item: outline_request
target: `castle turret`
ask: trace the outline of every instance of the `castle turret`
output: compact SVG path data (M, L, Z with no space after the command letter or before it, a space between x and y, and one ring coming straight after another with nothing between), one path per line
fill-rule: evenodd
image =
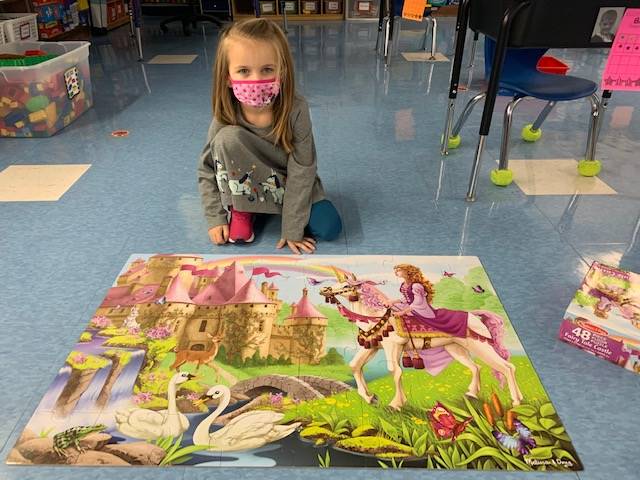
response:
M327 328L328 322L327 317L320 313L310 300L308 296L308 290L304 287L302 297L297 304L292 305L292 311L285 321L284 326L289 328L292 336L291 351L291 358L294 363L299 362L313 364L318 363L325 353L327 337Z

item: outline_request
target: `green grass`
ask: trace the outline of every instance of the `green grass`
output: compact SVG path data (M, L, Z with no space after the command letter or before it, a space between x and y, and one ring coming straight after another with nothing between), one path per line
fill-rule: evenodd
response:
M396 415L423 418L427 410L431 409L437 401L446 402L461 399L466 391L471 378L470 372L459 363L453 362L435 378L423 371L413 370L405 370L403 374L403 384L408 400L405 413L399 414L389 411L386 407L395 393L392 377L386 376L368 383L370 392L375 393L379 399L379 407L366 404L355 390L345 392L326 398L302 403L287 413L287 419L320 420L319 413L334 414L349 421L353 427L376 421L380 416L387 419ZM516 374L519 385L527 403L548 401L548 398L536 374L527 357L519 356L511 359L516 367ZM508 388L502 389L488 367L481 365L481 387L480 400L487 401L495 390L504 406L511 404Z
M104 345L109 346L134 347L143 345L147 343L144 337L137 336L131 335L123 335L117 336L111 338L104 343Z
M76 351L72 351L67 357L66 361L73 369L80 370L97 370L106 367L110 362L106 359L102 357L94 355L86 354Z
M220 362L216 362L220 367L238 379L242 380L263 375L276 374L295 376L302 375L312 375L325 377L344 381L348 381L352 379L351 369L347 365L333 365L329 366L315 365L302 365L299 367L296 365L284 366L280 365L259 367L236 368ZM227 382L221 377L216 380L216 371L207 365L202 365L196 373L194 364L185 364L179 370L197 374L199 378L199 382L206 385L223 384L229 386ZM159 366L160 369L168 369L173 362L175 357L175 353L168 353Z

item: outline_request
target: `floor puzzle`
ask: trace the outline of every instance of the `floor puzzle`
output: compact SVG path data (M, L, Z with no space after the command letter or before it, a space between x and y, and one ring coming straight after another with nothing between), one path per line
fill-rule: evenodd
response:
M381 256L204 256L177 255L132 255L72 349L6 460L9 464L254 466L345 467L563 471L583 469L578 455L523 348L481 264L477 257Z

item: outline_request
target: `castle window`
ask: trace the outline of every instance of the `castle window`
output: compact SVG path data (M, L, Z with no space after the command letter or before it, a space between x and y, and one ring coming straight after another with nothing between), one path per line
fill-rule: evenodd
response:
M264 330L264 320L261 320L259 323L258 327L258 331L261 332L265 331Z
M207 321L205 320L203 320L200 325L199 330L199 332L205 332L207 324Z

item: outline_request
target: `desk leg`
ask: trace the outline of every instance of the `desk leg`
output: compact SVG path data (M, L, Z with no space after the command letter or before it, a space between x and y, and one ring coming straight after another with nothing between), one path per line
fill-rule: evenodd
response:
M493 61L481 123L479 134L479 139L466 198L467 201L471 202L475 201L475 196L478 176L483 152L487 137L489 133L492 116L499 87L499 80L501 71L506 55L509 35L513 21L524 9L530 5L530 1L527 0L517 4L511 9L507 9L504 13L499 32Z
M444 130L441 142L441 155L448 155L448 143L453 122L455 103L458 90L460 73L463 59L464 47L468 22L470 0L462 0L459 6L456 23L455 57L452 63L452 67L450 79L449 100Z

